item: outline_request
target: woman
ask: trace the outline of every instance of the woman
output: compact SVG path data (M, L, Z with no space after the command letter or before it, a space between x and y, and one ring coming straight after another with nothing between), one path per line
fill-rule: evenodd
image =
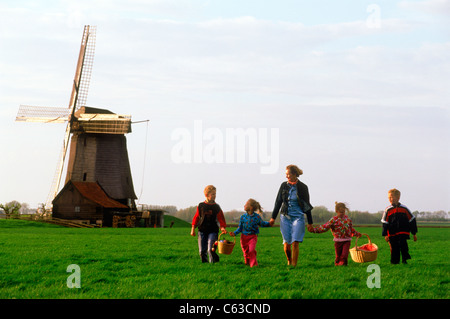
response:
M282 183L279 190L275 203L270 224L273 225L278 214L281 210L280 223L280 228L283 238L284 249L289 265L296 267L299 253L299 243L302 242L305 232L305 220L304 215L307 215L308 226L308 230L312 229L313 222L311 212L313 206L310 204L308 188L305 184L297 179L304 172L295 165L288 165L286 168L286 175L287 181Z

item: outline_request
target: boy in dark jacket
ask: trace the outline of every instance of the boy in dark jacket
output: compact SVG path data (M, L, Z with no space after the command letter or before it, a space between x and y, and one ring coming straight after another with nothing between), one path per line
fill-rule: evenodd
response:
M412 233L414 241L417 241L417 225L415 217L406 206L402 205L399 201L400 197L400 191L396 189L392 189L388 191L388 198L391 205L385 209L382 219L383 227L382 236L385 236L385 240L390 243L391 255L391 264L398 264L400 261L400 254L402 258L402 262L406 264L408 259L411 259L409 252L407 241L410 237L410 233Z
M209 262L212 263L219 262L219 257L213 248L214 244L218 239L219 225L222 233L226 233L226 223L223 212L220 207L215 201L216 195L216 188L212 185L208 185L204 190L204 194L207 200L198 204L197 209L192 222L191 236L195 236L195 227L198 227L198 243L200 256L203 263Z

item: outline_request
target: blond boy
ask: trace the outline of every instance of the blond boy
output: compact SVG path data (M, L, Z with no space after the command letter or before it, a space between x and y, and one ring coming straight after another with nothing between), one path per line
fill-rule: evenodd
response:
M402 259L402 263L406 264L408 259L411 259L407 242L410 238L410 233L412 233L414 241L417 241L417 225L415 216L410 211L407 207L399 203L401 192L395 188L388 191L388 199L391 205L385 209L382 219L383 227L382 236L385 236L385 240L390 243L391 255L391 264L399 264L401 255Z
M218 239L219 225L222 233L226 233L226 222L222 211L219 205L215 202L216 194L216 189L213 185L209 185L204 188L205 201L200 203L197 207L197 210L192 222L191 236L195 236L195 228L198 227L198 243L200 256L203 263L207 262L214 263L219 261L219 257L213 248L214 244Z

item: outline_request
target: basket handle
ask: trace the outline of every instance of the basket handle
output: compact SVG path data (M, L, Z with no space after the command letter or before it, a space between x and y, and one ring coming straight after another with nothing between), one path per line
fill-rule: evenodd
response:
M369 245L371 244L371 240L368 234L363 233L360 235L364 235L367 236L369 241ZM357 243L358 237L356 237L355 244L356 251L357 250L361 250L359 249L358 248Z
M221 236L225 234L226 233L221 233L218 238L218 242L219 241ZM234 244L236 240L236 236L232 237L232 236L229 236L233 238L234 242L233 240Z

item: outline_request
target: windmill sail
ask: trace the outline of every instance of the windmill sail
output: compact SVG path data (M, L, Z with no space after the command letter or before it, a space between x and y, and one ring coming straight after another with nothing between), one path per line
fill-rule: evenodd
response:
M68 122L66 128L64 139L59 161L55 173L50 192L47 199L46 206L47 210L51 208L52 202L58 192L68 147L70 134L74 117L75 111L86 103L89 86L92 71L95 49L96 27L87 25L84 28L78 61L75 74L69 106L70 113Z
M68 119L70 109L67 108L49 107L44 107L24 105L20 105L19 110L16 117L16 121L23 122L29 122L52 123L65 123Z
M71 115L81 107L86 105L87 98L92 71L95 49L96 27L94 26L85 25L84 29L77 66L75 74L72 92L69 104L69 108L71 109Z
M84 27L79 56L73 83L73 87L68 108L58 107L46 107L38 106L20 105L15 121L24 122L58 123L62 123L69 120L75 111L86 105L87 98L94 59L96 32L96 27L88 25Z

